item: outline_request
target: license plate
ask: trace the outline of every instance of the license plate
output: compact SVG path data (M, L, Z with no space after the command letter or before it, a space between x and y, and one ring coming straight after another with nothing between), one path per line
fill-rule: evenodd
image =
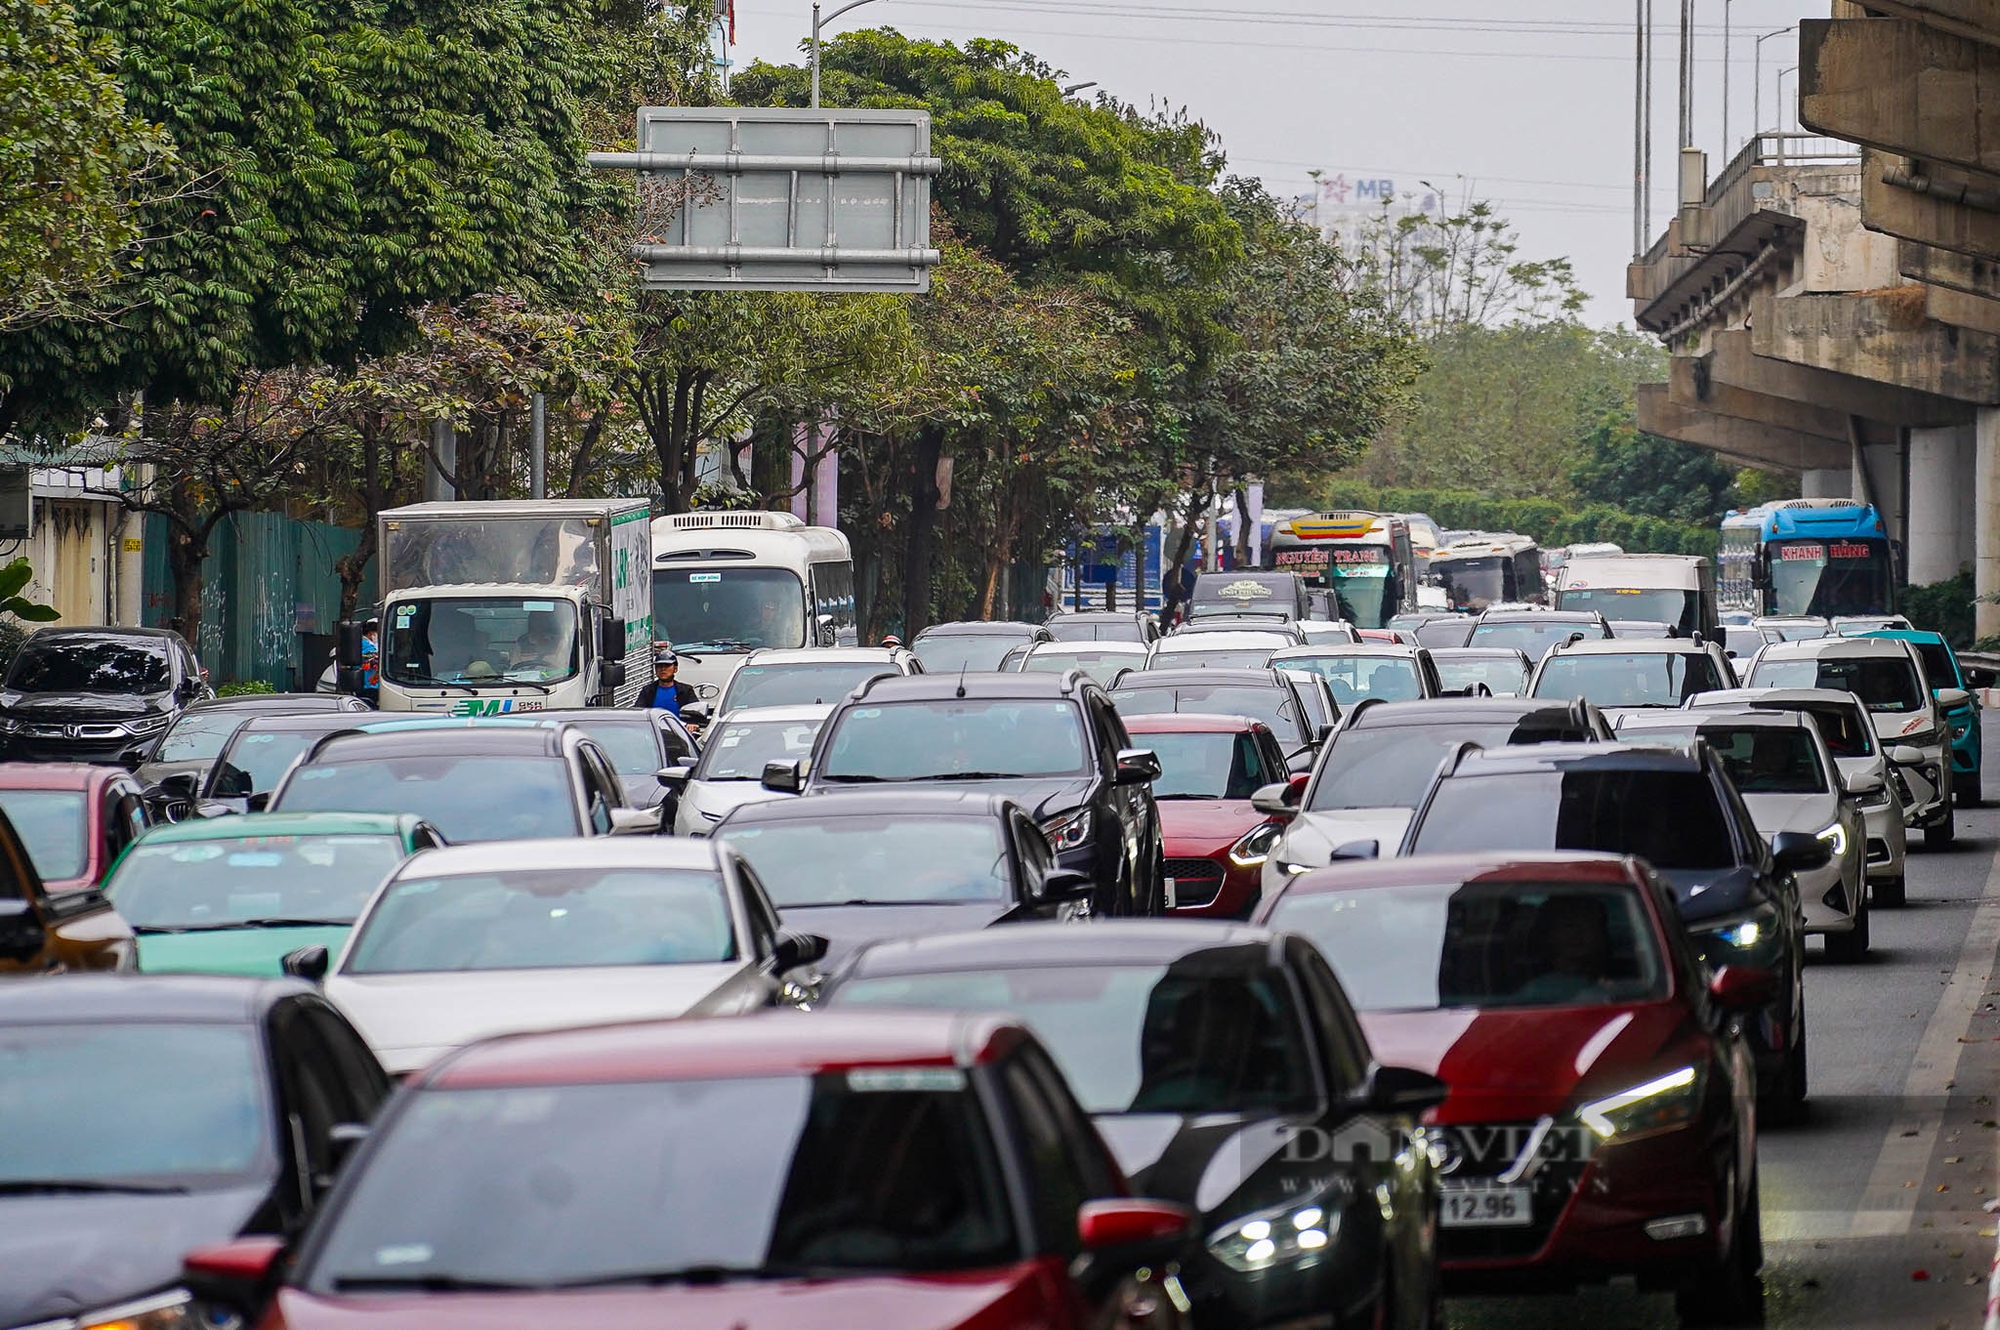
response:
M1173 908L1177 906L1177 878L1169 876L1164 879L1165 904L1167 908Z
M1441 1191L1441 1224L1446 1227L1505 1227L1530 1225L1533 1221L1531 1189L1526 1188L1464 1188Z

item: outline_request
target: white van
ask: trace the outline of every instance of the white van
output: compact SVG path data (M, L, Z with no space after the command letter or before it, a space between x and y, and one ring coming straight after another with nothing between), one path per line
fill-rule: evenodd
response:
M1665 623L1684 637L1699 631L1709 641L1721 641L1714 567L1706 557L1663 554L1623 554L1615 555L1576 555L1557 574L1554 607L1560 610L1598 611L1610 622L1629 621Z
M654 624L657 638L672 643L680 659L680 680L693 686L704 703L711 705L748 653L761 648L829 647L856 644L856 613L851 546L838 529L809 526L789 512L715 511L672 515L652 523Z

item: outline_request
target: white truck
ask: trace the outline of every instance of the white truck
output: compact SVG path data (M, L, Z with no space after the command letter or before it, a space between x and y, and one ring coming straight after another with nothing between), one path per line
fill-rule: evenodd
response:
M377 555L382 605L378 653L374 661L363 660L357 634L343 634L339 661L350 680L364 665L376 666L380 710L471 716L633 704L652 674L652 542L649 504L645 499L563 500L419 503L379 514Z

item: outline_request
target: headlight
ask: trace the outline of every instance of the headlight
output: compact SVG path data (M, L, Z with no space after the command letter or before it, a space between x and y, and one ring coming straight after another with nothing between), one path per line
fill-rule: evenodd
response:
M1231 1221L1208 1237L1207 1248L1216 1258L1233 1269L1248 1272L1269 1268L1275 1265L1310 1260L1330 1245L1339 1228L1339 1214L1302 1198L1295 1198Z
M75 1320L78 1330L208 1330L212 1326L239 1326L241 1319L227 1313L205 1314L195 1305L188 1291L178 1289L147 1298L86 1313Z
M1690 1065L1624 1091L1578 1107L1577 1115L1598 1137L1608 1140L1616 1136L1631 1136L1683 1126L1692 1119L1701 1101L1702 1079L1698 1069Z
M172 718L165 714L136 717L122 722L123 728L130 734L136 737L152 734L164 729Z
M1753 952L1777 936L1777 911L1768 905L1752 912L1706 921L1692 927L1691 931L1697 944L1715 942L1732 951ZM1724 956L1723 963L1739 959Z
M1971 728L1969 723L1962 724L1954 723L1951 728L1954 740L1963 739L1969 735Z
M1828 843L1833 858L1837 860L1845 856L1848 846L1848 840L1845 828L1837 821L1816 833L1816 838Z
M1282 825L1275 823L1264 823L1254 828L1233 845L1227 855L1234 865L1243 868L1250 868L1262 865L1282 834Z
M1053 819L1042 826L1054 849L1060 851L1076 849L1084 845L1090 838L1093 822L1091 809L1083 808L1065 816Z
M23 722L10 718L0 718L0 734L16 734L21 732L26 728Z

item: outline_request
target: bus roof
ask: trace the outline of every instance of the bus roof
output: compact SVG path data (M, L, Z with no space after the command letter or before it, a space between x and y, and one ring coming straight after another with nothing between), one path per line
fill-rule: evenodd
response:
M1518 533L1506 532L1497 533L1477 532L1463 537L1435 550L1431 556L1433 564L1457 559L1490 557L1494 555L1515 555L1539 548L1534 540Z
M1887 530L1874 506L1851 499L1833 498L1785 500L1732 512L1721 522L1724 530L1758 530L1763 540L1821 536L1885 536Z
M818 563L851 561L851 548L846 536L837 529L807 525L790 513L726 511L709 513L680 514L655 520L652 525L655 567L686 562L691 555L706 560L757 563Z

